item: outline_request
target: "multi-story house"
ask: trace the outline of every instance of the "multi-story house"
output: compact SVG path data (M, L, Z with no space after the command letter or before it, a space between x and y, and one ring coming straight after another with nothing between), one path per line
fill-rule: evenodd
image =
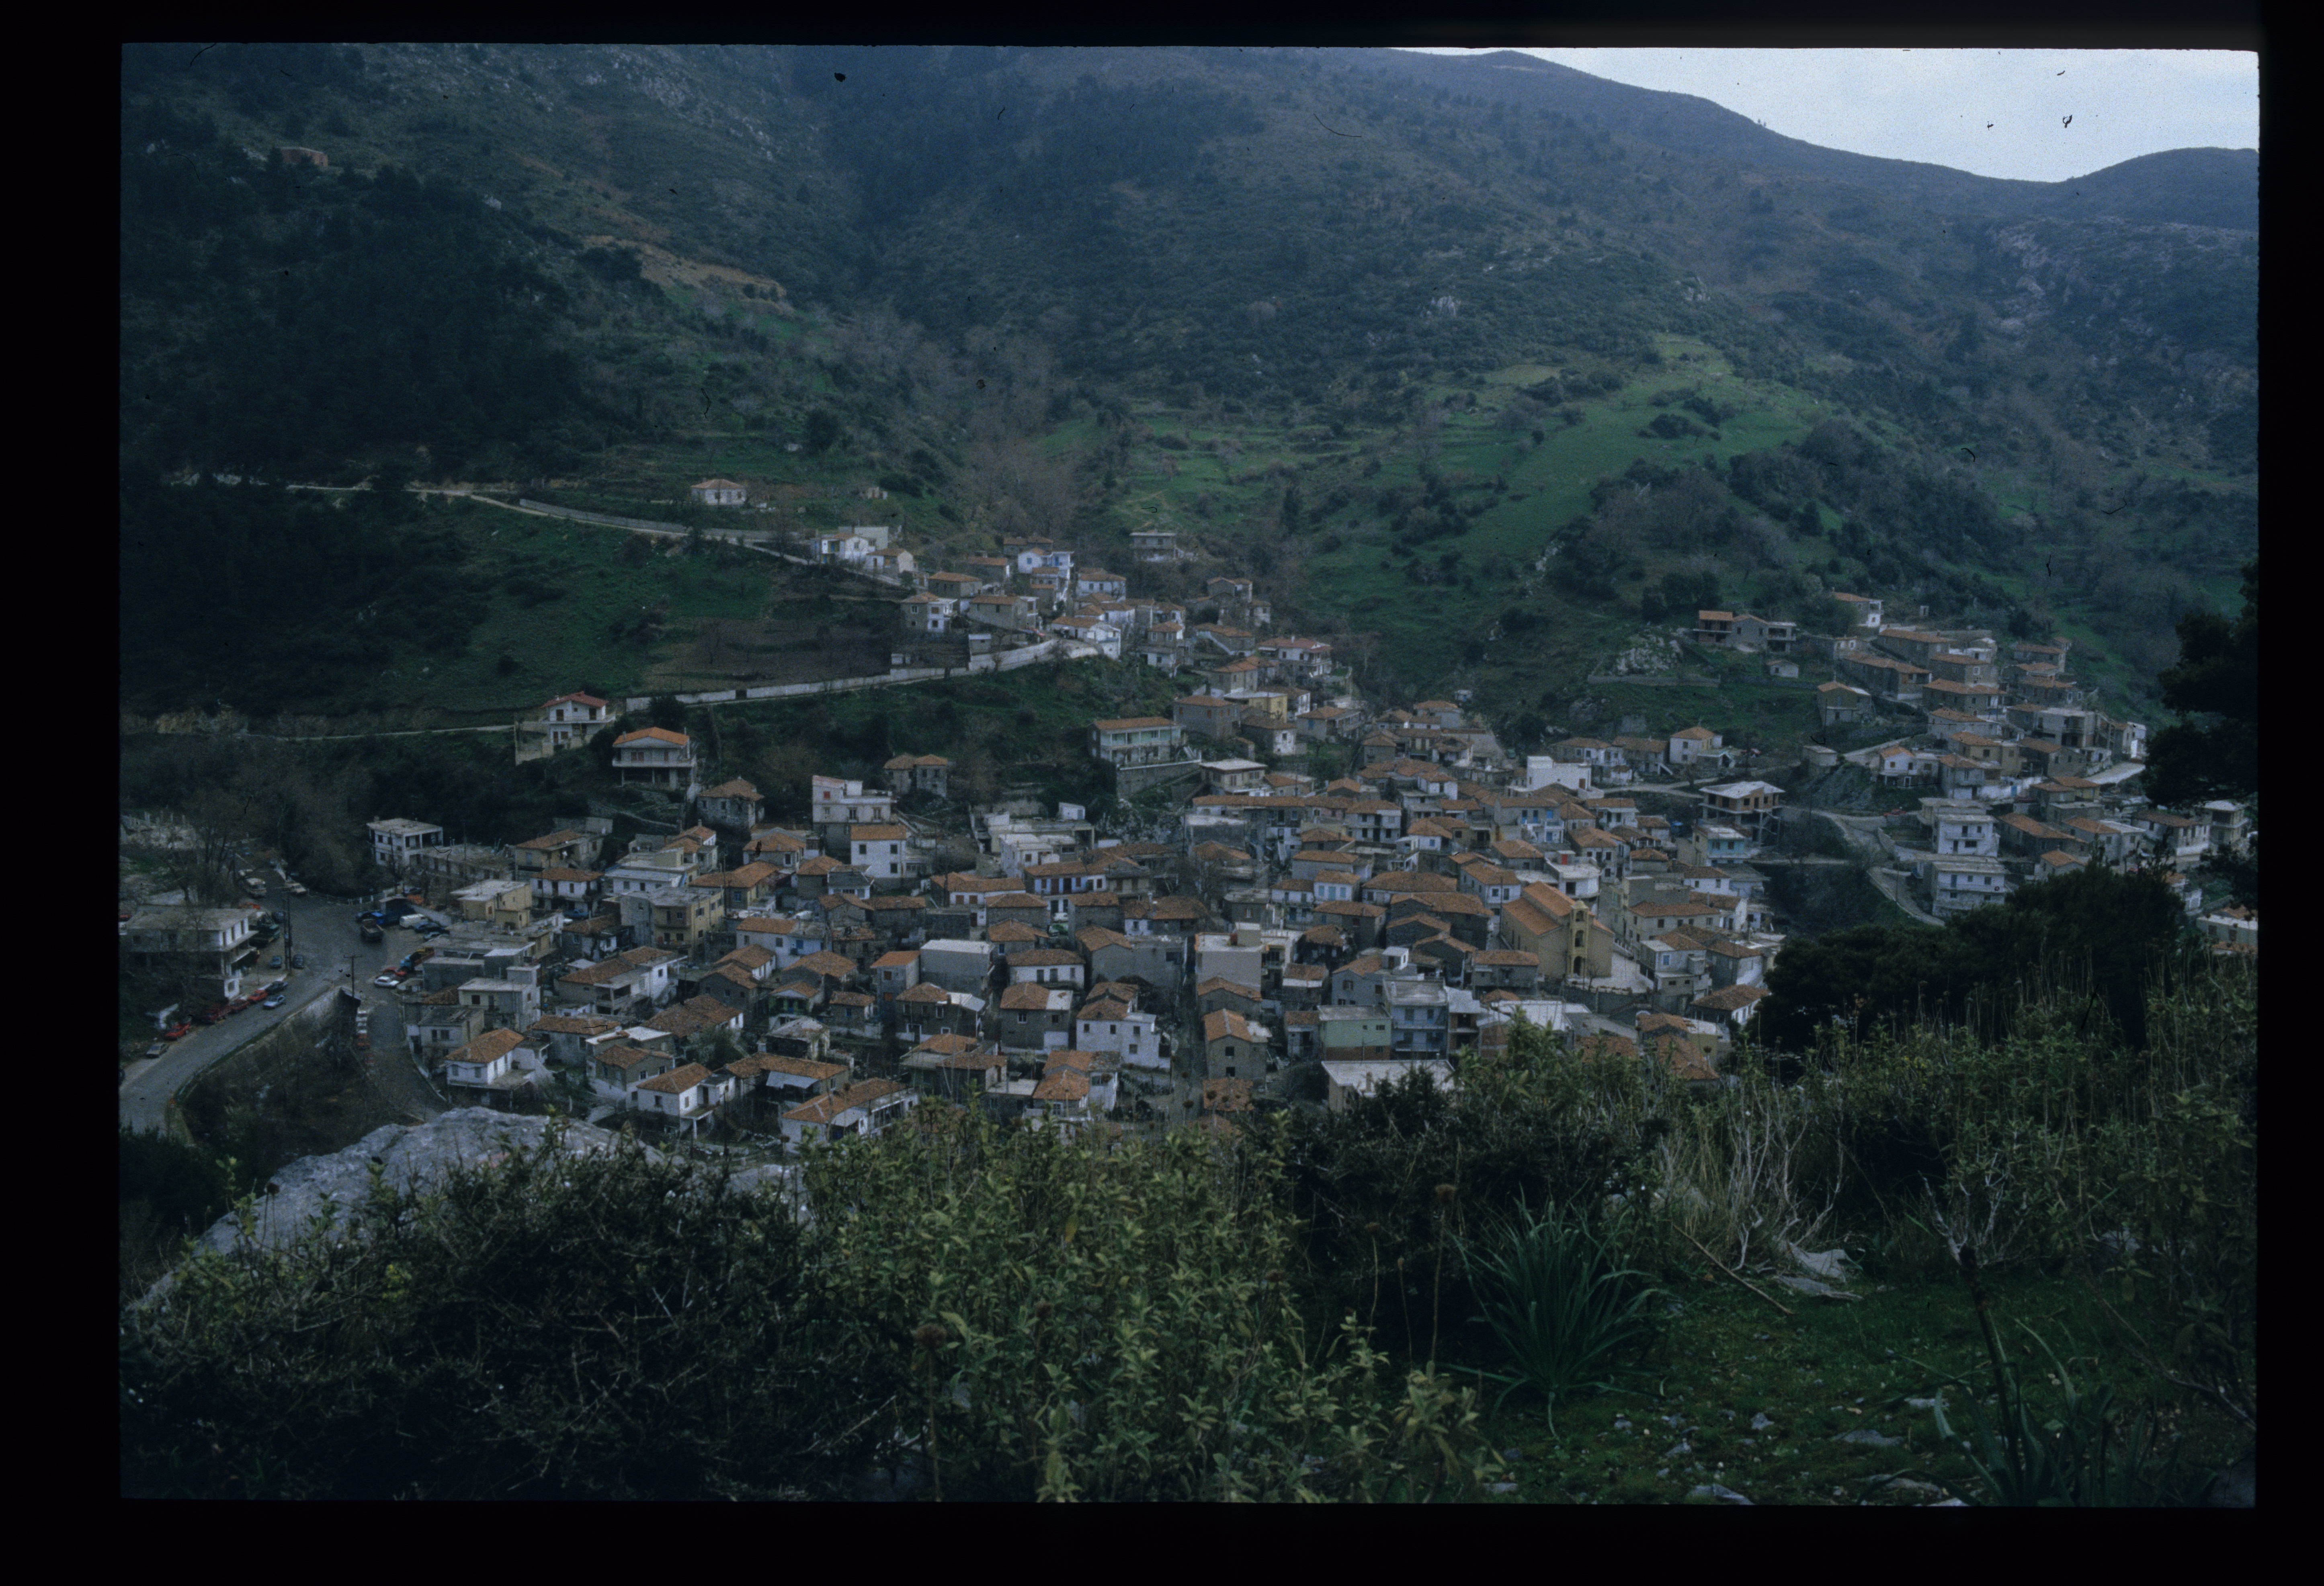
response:
M258 943L253 938L258 916L254 909L161 906L136 910L128 923L121 945L125 954L149 964L179 966L200 980L205 991L213 981L220 987L220 995L229 1000L240 994L242 976L258 963Z
M420 850L443 844L445 835L443 827L401 817L372 820L366 824L372 838L374 861L383 870L399 874L407 871Z
M1925 798L1920 801L1923 820L1930 825L1934 852L1941 855L1962 854L1997 857L1999 853L1999 831L1994 815L1982 805L1971 801Z
M560 751L576 746L612 723L609 701L586 694L573 693L547 701L538 710L538 720L544 725L546 740L552 750Z
M1939 854L1928 862L1932 911L1942 918L2004 899L2011 888L2001 860L1975 854Z
M613 748L613 766L619 781L683 789L692 785L697 763L688 734L659 727L647 727L616 737Z
M1184 759L1184 730L1167 717L1150 716L1093 721L1090 726L1090 754L1120 768L1173 762Z
M1707 787L1701 790L1702 819L1736 827L1757 841L1765 841L1767 825L1776 817L1784 789L1763 781L1747 780ZM1700 862L1717 863L1717 859L1706 858Z

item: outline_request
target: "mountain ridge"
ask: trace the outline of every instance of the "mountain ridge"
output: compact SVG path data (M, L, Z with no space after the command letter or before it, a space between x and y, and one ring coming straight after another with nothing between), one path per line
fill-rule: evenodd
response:
M2246 231L2108 215L2144 192L2168 215L2227 214L2253 162L2231 151L2149 155L2068 184L2016 184L1824 150L1757 165L1705 150L1778 137L1708 102L1628 88L1557 67L1364 51L386 45L124 54L124 470L355 478L387 461L426 476L580 479L580 502L653 518L687 479L722 470L803 495L880 480L908 529L939 549L977 550L1005 528L1119 549L1144 521L1282 586L1278 613L1325 632L1371 632L1405 680L1548 711L1622 622L1712 573L1724 598L1798 605L1850 586L2038 625L2086 611L2146 687L2179 609L2226 599L2256 510L2256 236ZM1891 461L1819 502L1799 449L1828 425L1824 453ZM217 506L135 515L188 539L176 565L198 570ZM1624 518L1611 481L1700 507L1700 522ZM1412 616L1457 587L1479 631ZM457 599L425 614L437 650L466 619ZM318 146L327 167L290 166L259 150ZM1948 214L1925 198L1946 184L1986 207ZM250 544L296 544L300 529L270 519ZM1559 559L1598 536L1618 554Z

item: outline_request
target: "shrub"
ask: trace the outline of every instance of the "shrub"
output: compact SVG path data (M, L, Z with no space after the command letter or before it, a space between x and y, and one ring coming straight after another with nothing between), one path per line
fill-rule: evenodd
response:
M825 1275L867 1352L916 1373L915 1400L900 1431L916 1443L946 1498L1252 1498L1477 1492L1488 1462L1472 1400L1432 1371L1414 1371L1397 1386L1378 1379L1383 1360L1351 1319L1331 1338L1309 1336L1286 1276L1295 1252L1278 1164L1264 1139L1233 1149L1191 1130L1117 1149L929 1109L881 1139L815 1153L806 1169Z
M1329 1314L1351 1305L1395 1347L1416 1360L1435 1354L1435 1315L1467 1318L1480 1305L1461 1261L1441 1262L1447 1227L1435 1186L1453 1185L1452 1235L1533 1204L1585 1204L1644 1188L1655 1168L1652 1146L1671 1127L1641 1070L1573 1059L1554 1034L1521 1026L1505 1055L1463 1058L1458 1092L1439 1092L1418 1069L1336 1114L1302 1116L1295 1121L1287 1157L1294 1206L1302 1218L1305 1252L1319 1309Z
M1660 1295L1643 1272L1625 1263L1612 1227L1591 1227L1591 1220L1554 1205L1538 1215L1527 1209L1478 1245L1463 1244L1463 1259L1478 1286L1484 1316L1509 1360L1512 1374L1496 1378L1506 1384L1502 1397L1521 1387L1541 1392L1554 1435L1556 1401L1609 1388L1623 1354L1643 1349L1655 1336L1655 1322L1650 1308Z
M2054 1415L2036 1412L2018 1370L2003 1348L1978 1280L1975 1250L1964 1248L1959 1260L1977 1310L1993 1372L1995 1408L1989 1414L1975 1383L1948 1375L1935 1395L1932 1412L1938 1436L1966 1450L1979 1483L1973 1498L1996 1507L2135 1507L2180 1498L2177 1452L2161 1452L2155 1416L2130 1412L2105 1382L2086 1392L2076 1384L2067 1366L2031 1328L2019 1325L2049 1359L2062 1396ZM1974 1439L1960 1438L1945 1412L1942 1387L1958 1388Z
M124 1492L149 1496L394 1497L738 1497L823 1490L868 1452L876 1435L862 1414L900 1387L881 1360L840 1353L808 1277L801 1232L788 1208L769 1194L734 1192L721 1175L652 1159L637 1148L577 1159L544 1146L492 1167L456 1171L434 1192L412 1194L378 1181L343 1236L317 1225L285 1249L198 1254L163 1298L124 1313L121 1443Z

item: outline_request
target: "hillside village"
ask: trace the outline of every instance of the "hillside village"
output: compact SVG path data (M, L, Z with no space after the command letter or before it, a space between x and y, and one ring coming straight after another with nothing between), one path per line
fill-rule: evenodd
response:
M1417 1064L1454 1083L1461 1055L1503 1043L1517 1019L1570 1035L1587 1056L1662 1065L1685 1081L1715 1085L1785 940L1763 869L1787 823L1819 819L1707 727L1564 740L1513 758L1453 700L1377 707L1358 698L1327 642L1271 632L1268 602L1248 577L1211 578L1199 620L1054 543L1022 539L938 570L874 528L816 537L811 554L899 586L897 668L944 659L978 670L1014 646L1145 661L1187 684L1167 715L1090 721L1087 745L1126 798L1159 789L1174 810L1167 841L1108 839L1081 807L959 807L944 756L897 754L876 783L817 775L807 823L770 822L760 789L722 770L687 732L644 726L612 740L613 775L683 807L685 828L614 845L602 816L499 849L447 842L443 828L399 816L371 822L372 856L408 898L387 908L436 939L389 973L410 1053L448 1093L507 1107L551 1099L601 1120L624 1112L691 1133L715 1127L793 1144L872 1131L922 1102L964 1103L1059 1127L1234 1129L1237 1116L1275 1100L1338 1106ZM1830 669L1812 691L1822 739L1787 776L1818 780L1852 765L1890 808L1887 825L1867 834L1914 881L1906 907L1940 920L2080 864L2160 862L2194 914L2203 858L2251 841L2240 806L2157 810L2137 798L2144 727L2105 715L2070 676L2066 647L1887 623L1878 601L1843 595L1858 621L1840 637L1803 635L1796 622L1706 609L1683 635L1702 649L1752 652L1779 674ZM519 736L521 756L577 749L616 722L615 702L575 693L546 702ZM2256 950L2256 917L2229 909L2202 921L2224 949ZM695 487L704 501L746 505L743 487L718 479ZM1177 558L1168 532L1137 537L1139 562Z

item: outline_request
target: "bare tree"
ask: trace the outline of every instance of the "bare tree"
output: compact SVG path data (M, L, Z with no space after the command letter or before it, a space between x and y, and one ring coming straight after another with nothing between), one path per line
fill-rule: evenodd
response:
M1061 539L1069 535L1084 498L1072 458L1050 454L1026 438L990 435L973 443L968 449L962 485L985 521L998 532Z
M189 904L224 902L239 894L235 859L257 833L260 813L257 800L245 786L201 787L188 798L180 812L194 837L190 846L171 851L177 859L173 879L182 887Z

